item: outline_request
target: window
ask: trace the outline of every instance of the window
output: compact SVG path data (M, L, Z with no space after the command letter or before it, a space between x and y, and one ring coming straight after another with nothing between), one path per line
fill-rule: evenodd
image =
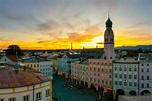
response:
M149 72L149 68L147 68L147 72Z
M109 69L109 73L111 73L111 69Z
M141 87L144 87L144 84L142 83Z
M137 75L134 75L134 79L137 79Z
M149 83L147 83L147 88L149 88Z
M141 72L145 72L144 71L143 67Z
M115 70L117 70L117 67L115 67Z
M94 82L96 82L96 79L94 79Z
M124 82L124 86L128 85L127 84L127 82Z
M40 100L42 98L42 94L43 93L39 92L37 93L36 94L36 100Z
M149 66L149 64L146 65Z
M119 74L119 78L122 78L122 74Z
M4 101L4 98L0 98L0 101Z
M144 64L141 65L144 66Z
M129 82L129 86L132 86L132 82Z
M99 67L98 70L99 71L100 71Z
M131 71L131 68L129 68L129 71Z
M126 67L124 67L124 71L126 71Z
M16 101L16 98L8 98L8 101Z
M94 68L94 71L96 71L96 68Z
M129 79L132 79L132 75L129 75Z
M102 72L104 72L104 69L102 67Z
M128 75L124 74L124 78L127 78L127 76Z
M104 80L102 80L102 84L104 84Z
M122 83L123 82L119 81L119 85L122 85Z
M149 80L149 76L147 76L147 80Z
M106 82L106 86L108 84L107 80Z
M50 90L48 88L46 91L46 97L50 96Z
M25 95L27 96L23 96L23 101L30 101L29 95Z
M111 78L111 75L109 75L109 78Z
M100 77L100 74L98 74L98 77Z
M94 73L94 76L96 76L96 73Z
M115 85L118 85L118 83L119 82L115 81Z
M90 78L90 81L92 81L92 78Z
M100 83L100 80L98 78L98 83Z
M134 71L137 71L137 68L134 68Z
M122 69L123 68L119 67L119 71L122 71Z
M117 74L115 74L115 78L117 78Z
M144 76L141 76L142 81L144 78Z
M134 86L137 86L137 82L134 82Z

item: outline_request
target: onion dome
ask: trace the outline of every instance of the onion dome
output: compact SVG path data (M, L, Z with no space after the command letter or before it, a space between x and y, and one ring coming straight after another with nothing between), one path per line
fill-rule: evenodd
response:
M112 23L113 24L109 17L108 18L108 19L105 24L106 24L106 27L112 27Z

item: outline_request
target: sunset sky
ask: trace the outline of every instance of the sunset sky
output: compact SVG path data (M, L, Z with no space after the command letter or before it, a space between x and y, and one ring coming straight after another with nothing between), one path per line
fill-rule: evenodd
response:
M0 49L7 49L8 45L15 44L19 45L23 49L66 49L70 48L70 43L73 42L73 48L78 49L82 49L83 47L88 48L95 48L98 43L103 43L103 37L105 29L105 21L107 20L108 10L110 13L110 18L113 23L113 29L115 36L115 47L122 46L126 46L145 45L152 44L152 0L0 0ZM98 44L98 47L103 47L103 44Z

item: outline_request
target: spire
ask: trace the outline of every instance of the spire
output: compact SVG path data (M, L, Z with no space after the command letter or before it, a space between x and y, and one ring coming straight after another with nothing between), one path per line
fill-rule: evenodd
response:
M105 24L106 24L106 27L112 27L112 21L110 19L110 15L108 10L108 18Z
M110 14L108 10L108 17L110 20Z

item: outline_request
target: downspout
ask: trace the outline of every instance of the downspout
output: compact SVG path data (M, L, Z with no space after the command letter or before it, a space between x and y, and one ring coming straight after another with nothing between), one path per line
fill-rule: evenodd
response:
M35 85L33 83L33 101L34 101L34 96L35 98L34 93L34 87Z

